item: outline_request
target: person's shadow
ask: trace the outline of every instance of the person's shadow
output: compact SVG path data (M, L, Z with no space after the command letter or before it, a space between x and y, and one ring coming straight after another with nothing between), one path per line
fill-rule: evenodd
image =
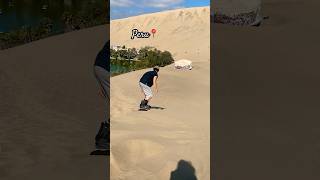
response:
M155 109L164 110L166 108L162 107L154 106L150 106L150 109Z
M170 176L170 180L197 180L197 178L195 172L196 172L194 167L192 166L191 162L186 161L184 160L180 160L178 163L176 170L172 171Z

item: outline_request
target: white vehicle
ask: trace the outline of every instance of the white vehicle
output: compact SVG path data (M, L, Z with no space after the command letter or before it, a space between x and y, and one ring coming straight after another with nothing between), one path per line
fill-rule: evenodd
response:
M192 68L192 61L184 59L180 59L182 60L175 61L174 65L176 69L186 69L191 70Z

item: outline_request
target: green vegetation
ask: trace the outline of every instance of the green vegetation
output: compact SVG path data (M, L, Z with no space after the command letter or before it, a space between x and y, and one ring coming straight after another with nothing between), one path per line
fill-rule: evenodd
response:
M0 49L4 49L12 47L30 42L44 38L54 34L56 34L59 32L53 32L52 29L52 24L50 20L51 19L43 19L38 27L22 27L21 29L14 31L6 33L1 33L0 36Z
M123 67L127 70L126 71L120 72L112 72L112 75L115 75L124 73L129 71L133 71L141 69L150 68L156 66L164 67L165 66L173 63L175 61L174 60L170 52L166 51L163 52L155 48L151 47L146 47L142 48L138 51L134 48L129 48L127 49L126 50L124 46L123 48L118 50L110 49L110 53L111 65L119 67Z
M108 19L108 7L103 1L95 3L90 2L89 0L84 9L76 10L72 7L54 6L55 9L60 8L64 9L60 15L59 24L55 24L48 14L48 16L43 18L38 25L34 26L25 26L20 28L20 29L8 32L0 33L0 50L10 48L44 38L54 35L85 28L106 24ZM50 13L50 6L48 10Z
M66 9L62 16L62 19L65 25L65 31L76 30L80 29L94 26L99 25L106 24L108 19L109 19L108 7L104 4L98 3L100 4L96 4L88 2L86 8L83 10L78 12L71 9Z

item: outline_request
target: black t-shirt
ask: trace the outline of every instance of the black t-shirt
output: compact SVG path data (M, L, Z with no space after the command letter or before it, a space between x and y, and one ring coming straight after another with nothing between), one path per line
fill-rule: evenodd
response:
M158 73L155 71L151 71L147 72L141 77L140 82L150 87L152 87L153 83L153 80L155 76L158 76Z
M97 66L101 67L105 69L110 72L110 41L108 41L108 43L107 41L102 49L101 49L96 57L96 59L94 65Z

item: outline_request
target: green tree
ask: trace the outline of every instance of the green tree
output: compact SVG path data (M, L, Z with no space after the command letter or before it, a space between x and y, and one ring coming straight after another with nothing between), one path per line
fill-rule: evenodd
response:
M127 51L127 55L128 57L126 58L130 60L135 58L136 56L137 58L137 52L135 48L129 48Z
M166 51L162 52L160 54L160 62L159 66L164 66L170 64L171 64L175 61L174 60L170 52Z

